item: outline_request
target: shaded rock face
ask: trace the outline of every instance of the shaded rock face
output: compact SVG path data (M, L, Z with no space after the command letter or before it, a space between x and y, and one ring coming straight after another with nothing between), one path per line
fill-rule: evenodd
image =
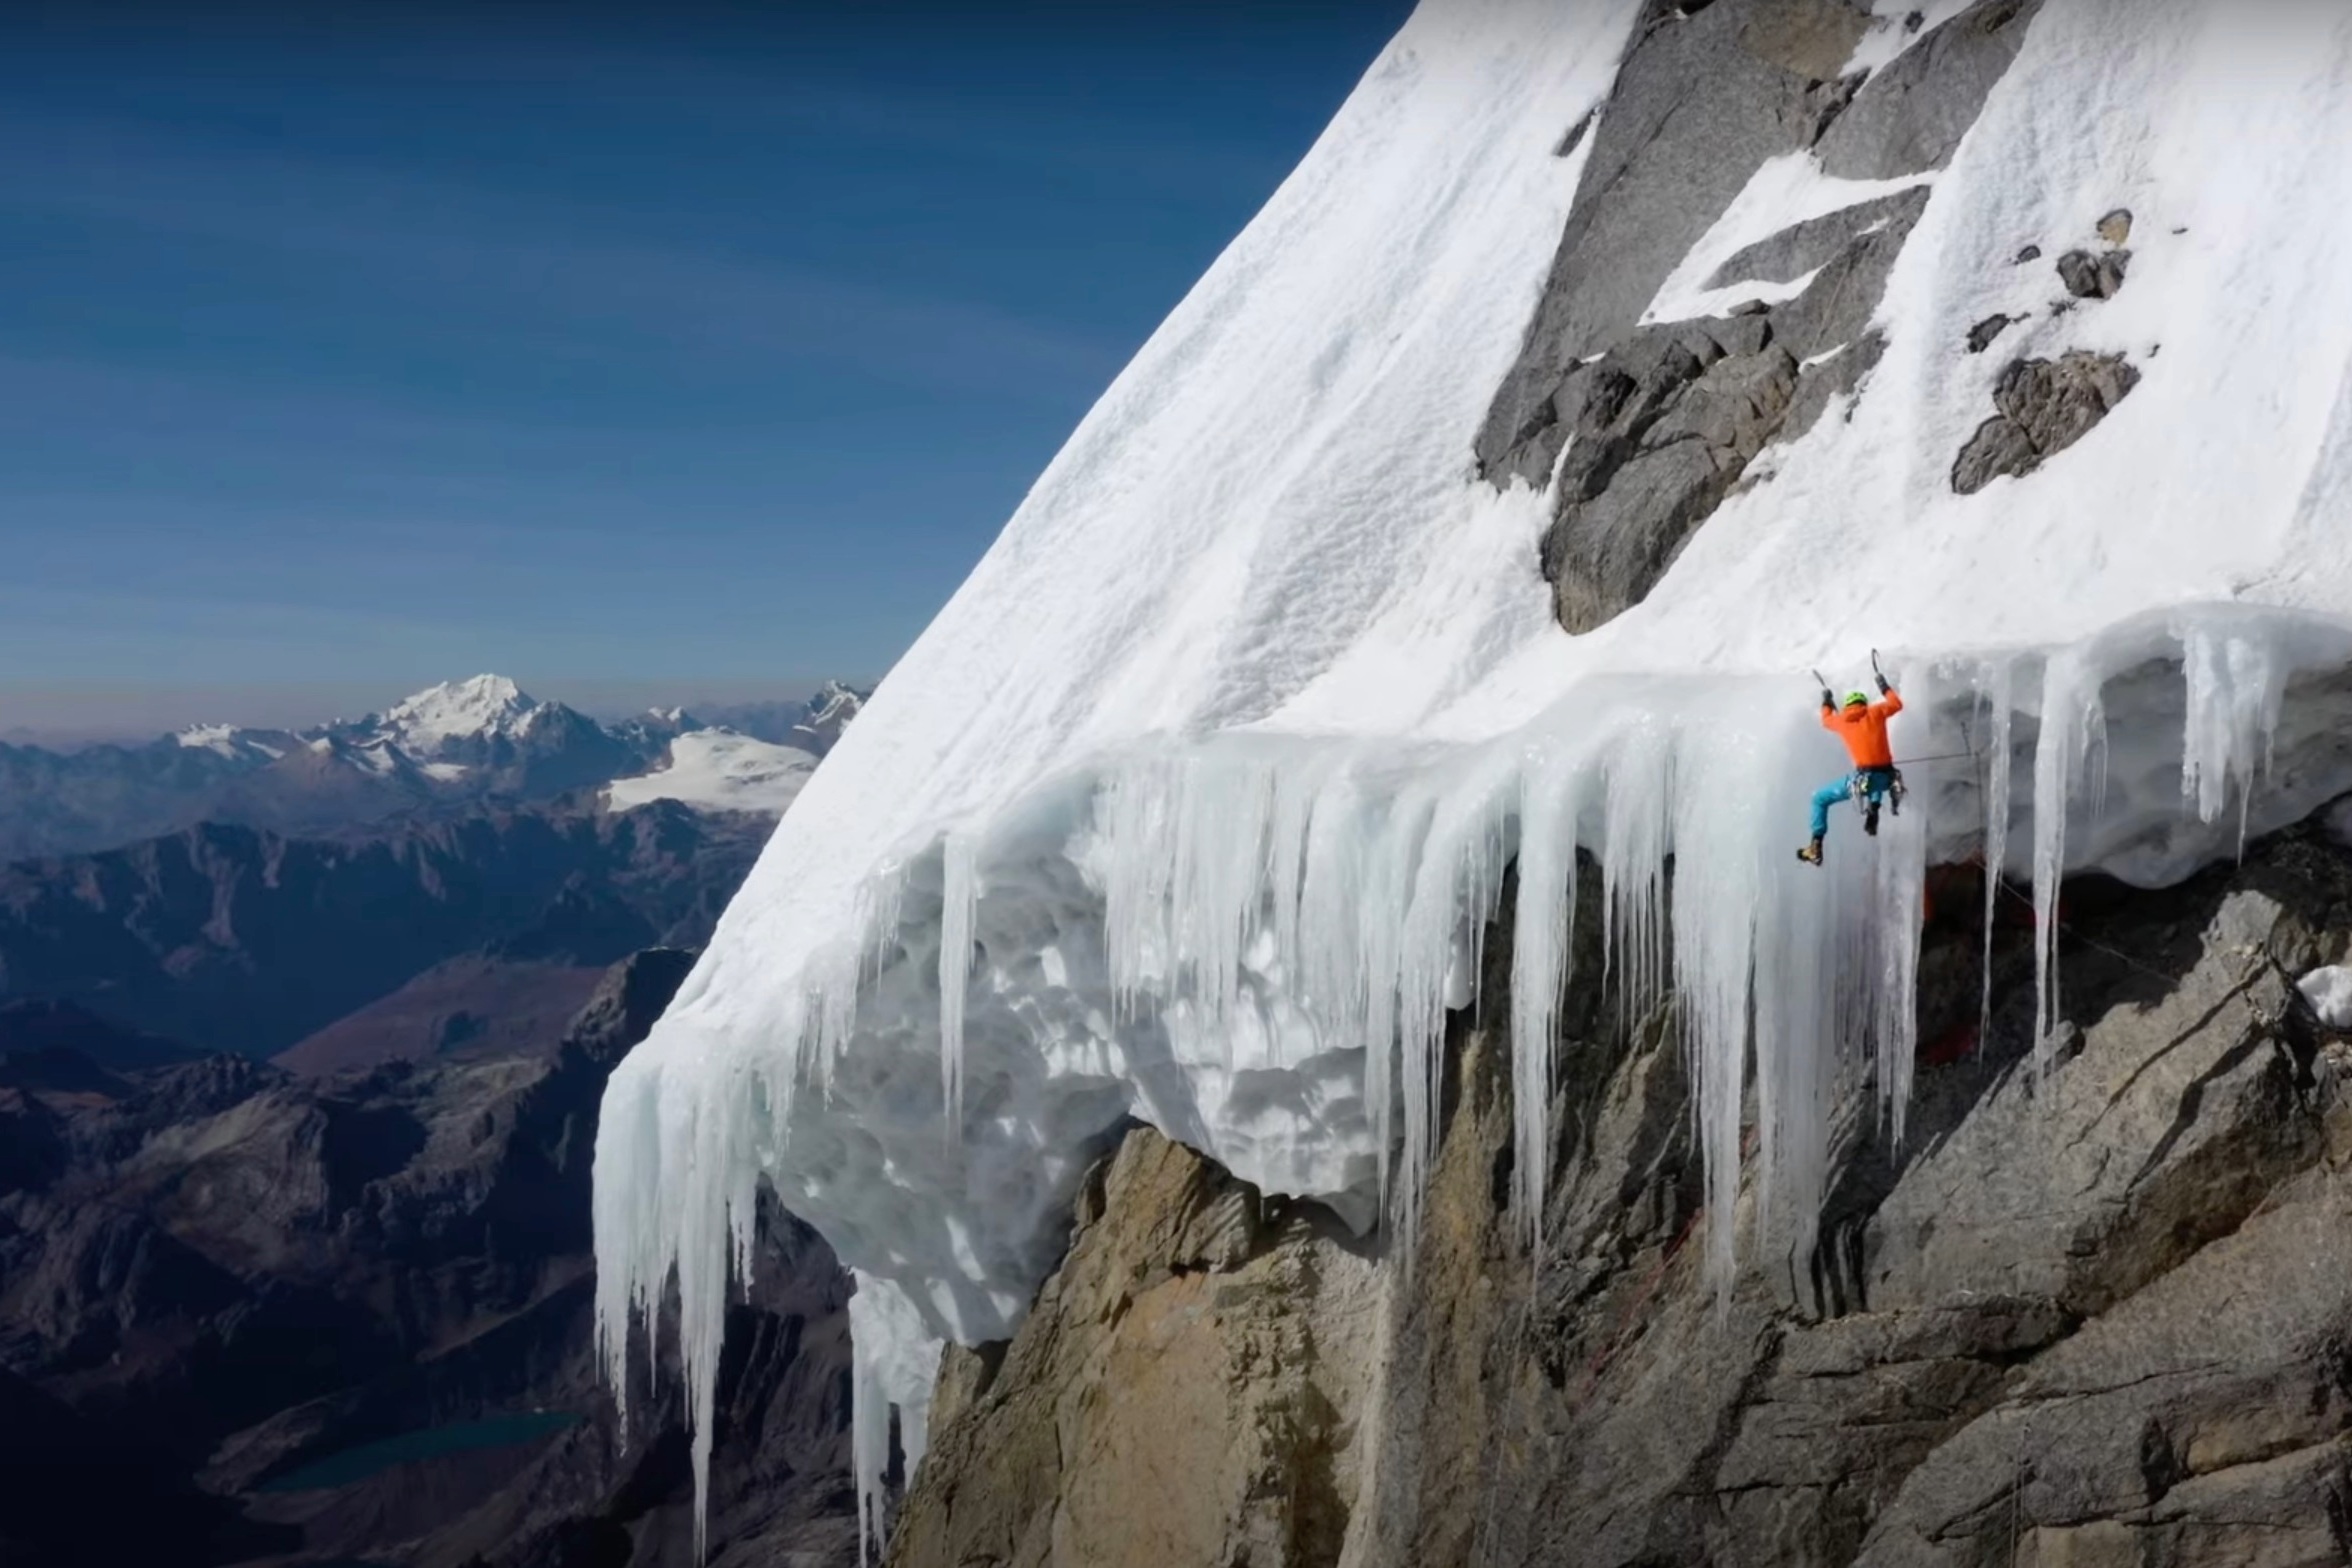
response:
M2007 365L1994 387L1994 401L2001 413L1981 426L1956 459L1950 482L1958 494L1973 494L2001 476L2018 477L2036 470L2047 459L2080 440L2135 388L2141 373L2121 356L2075 351L2057 360L2025 359Z
M1476 448L1489 477L1526 471L1519 450L1548 421L1544 411L1570 367L1617 344L1632 328L1660 284L1767 157L1812 142L1840 102L1836 92L1759 53L1748 41L1749 27L1775 8L1758 0L1720 0L1689 17L1669 3L1650 7L1593 131L1580 189L1608 192L1608 200L1579 200L1574 206L1525 347L1498 394ZM1705 84L1706 113L1683 113L1700 83Z
M1571 632L1596 626L1647 594L1687 537L1721 500L1757 452L1777 432L1792 403L1800 371L1763 316L1713 322L1716 332L1690 327L1641 333L1624 348L1572 373L1553 399L1561 421L1552 427L1569 450L1560 467L1561 518L1544 536L1540 559L1546 580L1554 582L1559 620Z
M1641 601L1767 445L1801 435L1869 373L1882 348L1869 326L1891 268L1928 197L1919 187L1805 221L1742 250L1707 279L1708 288L1809 282L1795 298L1710 320L1642 325L1641 317L1665 280L1768 158L1810 149L1836 177L1885 180L1942 168L2019 47L2034 7L2014 0L1986 0L1920 38L1891 65L1865 78L1836 80L1869 18L1844 0L1719 0L1703 7L1655 6L1644 17L1594 129L1578 196L1521 355L1497 393L1474 450L1490 483L1558 484L1538 560L1565 629L1587 631Z
M1842 179L1885 179L1947 164L1993 87L2012 64L2039 0L1984 0L1923 37L1864 85L1849 109L1820 140L1817 150L1826 173Z
M921 1565L1334 1562L1345 1543L1353 1497L1365 1480L1367 1384L1375 1371L1376 1265L1329 1217L1310 1207L1270 1208L1254 1190L1148 1129L1135 1131L1085 1184L1070 1254L1009 1346L951 1352L934 1409L933 1445L894 1530L892 1562Z
M48 1456L46 1495L0 1489L0 1559L10 1564L392 1561L425 1565L691 1563L691 1482L677 1368L633 1393L631 1426L621 1427L594 1358L589 1176L603 1085L691 968L692 953L653 949L611 969L552 1057L480 1059L304 1080L241 1057L72 1074L44 1055L0 1090L0 1409L50 1410L76 1438L58 1453L119 1456L129 1495L148 1496L177 1533L162 1555L117 1554L89 1509L118 1466ZM714 1462L713 1562L840 1563L856 1555L848 1459L846 1279L815 1234L773 1209L763 1215L756 1285L730 1316ZM553 1418L469 1449L448 1436L537 1413ZM368 1466L347 1457L389 1441L393 1456Z
M2352 948L2352 854L2305 828L2256 846L2244 863L2159 894L2086 880L2068 887L2060 974L2069 1043L2045 1079L2033 1069L2031 921L2003 919L1992 950L1992 1027L1977 1037L1982 895L1965 870L1944 875L1922 954L1919 1087L1900 1148L1880 1129L1865 1064L1851 1064L1836 1107L1840 1149L1817 1247L1757 1238L1752 1191L1729 1216L1704 1211L1673 1016L1623 1019L1601 994L1596 936L1575 955L1540 1247L1509 1214L1511 1101L1504 1039L1461 1018L1452 1046L1441 1146L1415 1267L1384 1259L1369 1280L1355 1253L1297 1214L1253 1226L1245 1188L1141 1133L1090 1190L1070 1257L1013 1345L949 1358L939 1432L892 1542L893 1563L1594 1564L2335 1564L2352 1549L2352 1041L2327 1036L2298 998L2293 977ZM1124 1518L1184 1520L1123 1537L1077 1535L1085 1497L1126 1499ZM1707 1235L1734 1224L1746 1262L1725 1301L1701 1277ZM1478 1016L1508 1018L1508 973L1491 958Z

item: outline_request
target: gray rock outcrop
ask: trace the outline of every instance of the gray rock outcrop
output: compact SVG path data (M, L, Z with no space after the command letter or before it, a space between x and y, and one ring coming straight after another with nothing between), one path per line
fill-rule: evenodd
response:
M2055 361L2025 358L2006 367L1994 386L1994 401L2000 413L1983 424L1958 456L1951 475L1952 488L1959 494L1974 494L2000 476L2022 477L2040 467L2047 459L2082 439L2134 389L2141 373L2121 356L2075 351Z
M1191 1151L1140 1129L1091 1175L1080 1198L1072 1249L1015 1339L986 1353L951 1350L934 1408L938 1436L893 1534L892 1562L940 1568L983 1562L1014 1568L1053 1564L1334 1562L1342 1551L1352 1500L1365 1480L1367 1388L1376 1373L1375 1314L1366 1311L1376 1265L1329 1217L1309 1207L1275 1208Z
M2132 253L2120 250L2095 254L2084 250L2073 250L2061 256L2055 266L2069 294L2078 299L2111 299L2122 290Z
M1811 147L1831 175L1879 180L1941 168L2019 48L2033 5L1987 0L1914 42L1891 66L1865 78L1837 79L1869 19L1843 0L1720 0L1704 7L1654 7L1645 17L1598 122L1579 194L1521 356L1500 388L1475 446L1481 470L1492 482L1554 486L1555 516L1538 552L1563 627L1589 631L1642 600L1767 444L1800 435L1875 365L1881 345L1869 327L1889 273L1928 197L1921 186L1797 223L1728 257L1705 286L1806 284L1795 297L1712 320L1640 325L1661 284L1759 167L1772 156ZM1703 91L1706 113L1675 112Z
M1995 314L1976 324L1970 331L1967 341L1968 351L1973 354L1984 352L2006 330L2017 323L2017 319L2005 314Z
M1738 480L1747 464L1777 432L1790 408L1799 376L1798 362L1775 341L1767 318L1752 316L1640 333L1621 350L1571 374L1553 400L1567 454L1558 474L1562 509L1541 547L1541 569L1554 586L1558 617L1572 632L1599 624L1646 594L1687 538Z
M1785 64L1794 41L1772 25L1783 16L1810 37L1818 24L1803 19L1822 7L1775 4L1773 0L1721 0L1687 16L1667 3L1649 7L1593 133L1580 189L1608 195L1575 202L1520 359L1503 381L1476 447L1483 472L1495 478L1539 466L1520 451L1534 433L1553 422L1546 410L1569 372L1583 360L1617 346L1632 329L1660 285L1767 158L1812 143L1843 106L1841 91ZM1706 113L1686 113L1699 83L1705 83Z
M1917 41L1861 87L1846 111L1821 139L1818 150L1825 172L1842 179L1885 179L1945 165L1980 112L1986 97L2014 60L2039 0L1983 0Z

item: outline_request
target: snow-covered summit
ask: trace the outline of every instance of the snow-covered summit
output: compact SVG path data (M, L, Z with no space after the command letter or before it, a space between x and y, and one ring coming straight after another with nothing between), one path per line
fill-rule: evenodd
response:
M1732 9L1427 0L1300 166L1116 381L799 798L669 1014L611 1081L597 1156L600 1321L615 1356L675 1271L697 1420L707 1439L718 1331L763 1178L859 1272L862 1456L894 1402L916 1459L937 1339L1006 1336L1063 1244L1071 1190L1107 1130L1140 1116L1266 1190L1317 1197L1408 1247L1432 1148L1436 1052L1513 862L1517 1207L1533 1225L1543 1187L1556 1015L1581 852L1603 878L1610 950L1637 1003L1677 998L1716 1216L1738 1207L1743 1105L1759 1106L1753 1177L1777 1245L1809 1247L1836 1088L1866 1069L1896 1130L1907 1100L1921 885L1929 862L1978 856L2032 881L2049 943L2060 877L2084 866L2164 882L2352 787L2352 317L2335 298L2352 227L2352 36L2325 7L2044 0L1958 143L1880 176L1838 175L1803 145L1739 170L1655 257L1577 202L1627 187L1611 122L1705 100L1705 83L1610 96L1629 43L1706 36ZM1638 589L1570 637L1537 552L1573 502L1551 486L1659 384L1599 362L1639 330L1750 302L1795 310L1853 275L1804 251L1869 236L1865 202L1915 204L1877 303L1846 339L1791 350L1750 315L1703 315L1709 358L1677 342L1681 424L1608 449L1640 483L1575 518L1595 558ZM1622 311L1567 311L1611 397L1529 409L1564 438L1533 484L1483 484L1472 447L1534 332L1564 235L1626 242L1564 285L1630 292ZM1811 667L1858 685L1878 645L1910 704L1897 732L1914 802L1874 841L1843 824L1822 872L1795 863L1806 795L1845 764L1814 723ZM1735 448L1746 463L1689 535L1657 542L1634 513L1689 468ZM1757 410L1825 362L1854 373L1760 442ZM1841 107L1845 127L1935 101L1894 76ZM1878 30L1834 51L1896 74L1936 53ZM1789 95L1834 75L1790 38ZM2056 1021L2055 949L2044 945L2042 1041ZM1709 1263L1728 1278L1735 1226L1708 1230Z
M409 696L385 711L379 727L390 740L418 757L432 757L451 742L517 737L528 732L544 707L506 677L486 674L434 686Z

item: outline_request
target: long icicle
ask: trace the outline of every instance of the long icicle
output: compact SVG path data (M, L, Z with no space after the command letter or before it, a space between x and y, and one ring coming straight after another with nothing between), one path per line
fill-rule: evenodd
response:
M963 1071L966 1002L972 966L974 921L977 901L976 847L971 834L955 830L946 835L943 847L943 880L939 970L942 1092L945 1134L950 1144L960 1139L962 1124Z
M1529 766L1522 787L1512 989L1512 1047L1514 1110L1514 1202L1521 1231L1532 1257L1541 1258L1542 1210L1548 1189L1550 1149L1549 1102L1556 1076L1560 1004L1574 945L1577 875L1574 763L1561 747L1546 747Z
M1981 989L1977 1049L1981 1055L1990 1039L1994 987L1993 946L2007 850L2012 784L2013 664L2005 658L1991 661L1981 688L1988 708L1984 789L1981 797L1983 816L1984 909Z

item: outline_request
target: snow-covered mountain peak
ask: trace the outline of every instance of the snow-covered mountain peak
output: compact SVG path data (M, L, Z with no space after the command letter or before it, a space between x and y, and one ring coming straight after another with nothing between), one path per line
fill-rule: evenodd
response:
M807 716L793 727L793 739L819 752L830 749L843 731L862 709L866 697L839 681L828 680L809 701Z
M853 709L864 701L862 695L841 681L829 679L822 684L811 703L812 708L821 711L831 711L840 704L846 703Z
M382 728L406 749L429 753L452 741L518 735L528 730L543 706L506 677L485 674L432 687L396 703L382 718Z

